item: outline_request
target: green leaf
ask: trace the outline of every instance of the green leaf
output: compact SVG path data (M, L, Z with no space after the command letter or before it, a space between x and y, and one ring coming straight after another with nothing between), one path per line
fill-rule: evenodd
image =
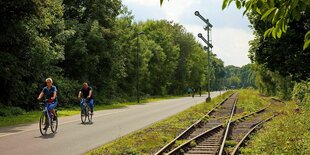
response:
M164 0L160 0L160 5L162 5L163 1Z
M282 28L281 28L283 32L286 32L287 30L288 25L287 27L287 25L288 21L284 19L280 19L283 21L282 24Z
M245 8L248 10L252 8L252 1L247 1L245 4Z
M238 0L236 0L236 5L239 10L241 7L241 2Z
M275 7L273 8L272 8L265 12L263 16L262 15L261 20L266 20L269 15L272 15L272 12L273 14L276 9Z
M272 32L273 28L270 28L264 32L264 38L268 37L268 35L269 37Z
M306 40L308 41L305 41L303 48L303 50L304 50L309 47L310 41L310 40Z
M305 36L305 40L310 40L310 31L308 31Z
M303 48L304 50L309 47L310 41L310 31L308 31L305 36L304 43L305 41Z
M224 0L222 4L222 10L223 10L227 7L228 3L229 0Z
M255 9L257 13L259 13L261 16L262 14L259 8L257 6L256 9ZM255 6L253 9L254 11Z
M273 38L276 38L277 28L278 27L274 28L273 26L272 34Z
M277 38L280 38L282 34L282 31L280 30L278 30L277 34Z
M274 16L272 20L272 24L274 24L278 21L279 17L279 9L277 8L274 14Z

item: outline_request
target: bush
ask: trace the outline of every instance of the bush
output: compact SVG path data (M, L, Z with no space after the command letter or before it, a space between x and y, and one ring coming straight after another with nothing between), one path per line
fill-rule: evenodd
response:
M0 116L5 117L15 116L24 114L25 112L26 111L18 107L11 107L5 106L1 106L0 109Z
M68 79L61 76L56 78L55 79L55 83L53 83L57 86L58 92L57 96L60 104L63 106L71 105L75 103L76 100L77 102L77 97L79 90L82 86L82 84L78 83L78 81Z
M293 94L292 92L293 98L302 108L309 108L310 106L310 80L309 78L309 82L304 81L299 83L296 83L294 87Z

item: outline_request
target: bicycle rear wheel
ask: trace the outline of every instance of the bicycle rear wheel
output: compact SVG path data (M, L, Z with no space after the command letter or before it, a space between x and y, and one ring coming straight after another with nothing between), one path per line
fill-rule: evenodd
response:
M87 116L86 112L86 108L84 106L83 109L81 111L81 119L82 123L85 123L86 121Z
M58 126L58 117L56 116L54 116L55 118L50 122L52 122L51 125L51 130L54 134L57 130ZM55 114L57 115L57 113Z
M42 136L46 135L48 127L47 128L48 125L47 120L48 122L46 114L45 113L44 111L41 115L39 123L40 134L41 132Z

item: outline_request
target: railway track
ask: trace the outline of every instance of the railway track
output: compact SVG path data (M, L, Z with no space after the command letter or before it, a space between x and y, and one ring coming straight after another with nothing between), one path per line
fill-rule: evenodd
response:
M201 155L206 154L206 155L223 154L230 154L234 155L238 153L240 147L243 146L249 135L259 129L264 122L271 120L275 116L274 111L267 107L277 101L272 98L269 105L259 110L238 118L233 118L235 111L243 111L241 110L236 110L237 94L233 94L209 112L205 117L209 117L209 121L198 121L186 130L180 135L155 154L166 154L170 155L189 154ZM178 146L174 146L175 142L181 140L186 141ZM233 147L225 144L229 142L238 144Z
M230 139L236 142L238 142L236 146L232 148L226 149L226 152L224 153L232 155L239 154L239 149L243 146L244 146L246 141L249 139L249 135L255 132L259 129L261 128L262 124L270 120L274 117L278 115L279 115L279 113L270 109L266 109L268 108L264 109L254 117L253 118L243 122L239 123L235 123L234 128L236 129L232 129L232 133L231 134ZM286 104L282 101L274 98L271 98L270 102L270 106L272 104L276 106L283 106ZM268 113L268 112L272 115L264 115L264 113Z
M226 120L230 117L231 113L234 113L235 105L237 101L237 98L238 94L234 93L224 100L224 101L217 105L204 116L184 131L182 133L169 143L156 153L155 155L159 155L167 153L172 150L176 148L175 144L179 141L190 140L195 137L199 136L202 133L215 127L221 126ZM208 122L206 119L208 119L209 118Z

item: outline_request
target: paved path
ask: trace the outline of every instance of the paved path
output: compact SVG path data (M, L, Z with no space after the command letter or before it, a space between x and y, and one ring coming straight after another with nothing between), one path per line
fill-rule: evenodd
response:
M0 128L0 155L37 155L41 154L48 155L73 155L82 154L87 151L97 147L103 144L134 131L145 127L153 123L173 115L201 102L205 101L206 96L205 96L192 98L193 97L188 97L158 101L141 105L135 105L119 109L96 111L93 120L94 123L86 125L80 123L80 115L64 117L59 118L59 124L57 134L52 134L42 137L38 128L38 123L16 126L14 127ZM219 95L218 91L211 93L211 98Z

